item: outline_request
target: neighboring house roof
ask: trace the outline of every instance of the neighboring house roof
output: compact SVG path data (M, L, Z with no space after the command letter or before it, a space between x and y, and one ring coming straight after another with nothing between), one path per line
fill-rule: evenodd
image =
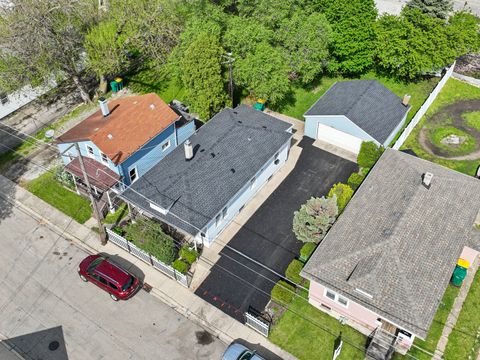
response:
M190 139L195 155L190 161L186 161L183 147L178 147L135 182L120 196L159 218L181 229L190 234L195 235L212 219L218 214L221 210L288 141L292 135L287 131L291 125L245 105L241 105L234 109L225 109L216 115L196 132ZM164 216L150 207L150 203L150 199L155 204L171 211ZM179 220L177 216L186 221Z
M104 117L100 110L57 138L57 142L66 143L85 141L91 141L116 164L123 162L150 140L180 118L158 95L152 93L144 95L127 97L109 101L110 116Z
M344 115L380 143L383 144L403 119L405 115L411 107L403 105L400 98L376 80L354 80L335 83L305 114L305 116L326 115Z
M425 338L463 248L467 245L478 250L480 242L480 231L473 226L480 208L480 181L474 178L402 152L387 149L369 174L336 222L320 244L303 270L302 275L340 293L418 336ZM422 176L427 171L434 175L429 190L422 183ZM371 298L361 294L356 289L366 292Z
M91 158L82 156L84 162L85 170L91 185L96 187L102 190L108 190L113 186L120 180L120 176L112 170L107 166ZM65 166L65 170L77 177L83 180L84 176L82 172L78 156L69 163Z

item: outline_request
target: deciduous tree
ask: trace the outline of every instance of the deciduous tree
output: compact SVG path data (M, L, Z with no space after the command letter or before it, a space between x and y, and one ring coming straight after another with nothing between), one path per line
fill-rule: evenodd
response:
M338 214L337 200L335 196L328 198L316 198L312 197L305 204L301 206L300 210L294 213L293 224L293 231L298 239L304 242L311 242L318 243L323 239L327 232L335 221Z

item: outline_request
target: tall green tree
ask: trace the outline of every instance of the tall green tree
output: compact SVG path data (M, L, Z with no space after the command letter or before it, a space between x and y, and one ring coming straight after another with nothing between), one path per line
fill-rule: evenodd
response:
M233 57L245 58L246 55L254 52L257 44L264 41L269 41L274 38L274 32L270 29L254 19L245 17L235 16L230 16L226 24L226 28L222 38L222 42L225 49L233 53Z
M219 37L205 32L196 35L195 39L186 49L183 57L180 62L181 76L182 81L187 93L187 100L202 119L207 120L214 114L222 109L228 102L223 79L221 61L224 50L220 45Z
M97 20L98 13L97 2L89 0L72 1L68 0L12 0L10 5L0 7L0 63L7 64L0 74L0 86L7 91L11 88L16 88L27 83L39 84L48 82L53 77L71 79L76 86L83 101L90 101L90 96L81 75L84 62L82 54L84 37L88 30Z
M325 236L328 231L335 221L338 214L337 201L335 194L332 198L315 198L313 197L303 204L300 209L294 213L293 224L293 231L298 239L304 242L308 242L319 243Z
M244 59L237 59L234 65L234 77L237 82L249 90L251 96L268 100L270 104L276 104L284 99L290 88L288 76L289 68L285 61L284 53L278 48L276 48L266 42L262 42L257 44L253 52L246 55Z
M329 51L328 47L332 36L332 31L330 26L324 15L319 13L314 13L307 15L299 11L289 19L285 19L281 24L277 33L277 39L285 51L287 61L290 68L290 78L295 79L300 78L303 83L309 83L317 77L324 69L327 65L329 57Z
M409 0L406 5L408 7L420 10L421 12L430 16L435 17L442 19L447 19L449 14L453 11L453 4L452 0Z
M375 45L375 35L374 26L377 15L377 10L375 6L374 0L324 0L320 2L320 9L325 15L333 30L333 38L331 44L331 52L334 58L329 65L329 69L333 71L338 71L345 74L359 74L371 68L373 64L373 56Z
M412 79L421 75L435 72L452 63L459 56L478 48L478 21L465 15L459 15L453 18L450 24L441 19L429 16L416 9L405 7L400 16L384 15L377 21L377 34L376 57L378 66L393 76Z
M282 21L292 16L295 12L300 11L303 7L303 1L299 0L284 0L280 1L276 0L237 0L235 3L235 7L239 15L243 17L252 19L259 22L272 29L276 29Z

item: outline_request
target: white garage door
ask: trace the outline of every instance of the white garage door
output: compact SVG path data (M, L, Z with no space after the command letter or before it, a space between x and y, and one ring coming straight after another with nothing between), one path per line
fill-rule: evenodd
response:
M329 143L336 146L357 154L359 153L361 144L363 140L347 133L338 130L326 125L318 124L318 128L317 137L318 139Z

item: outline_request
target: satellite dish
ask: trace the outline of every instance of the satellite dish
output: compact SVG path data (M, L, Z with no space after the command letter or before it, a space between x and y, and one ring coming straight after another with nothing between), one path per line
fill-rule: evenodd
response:
M55 131L52 129L48 130L47 130L45 134L45 137L48 138L53 138L54 134Z

